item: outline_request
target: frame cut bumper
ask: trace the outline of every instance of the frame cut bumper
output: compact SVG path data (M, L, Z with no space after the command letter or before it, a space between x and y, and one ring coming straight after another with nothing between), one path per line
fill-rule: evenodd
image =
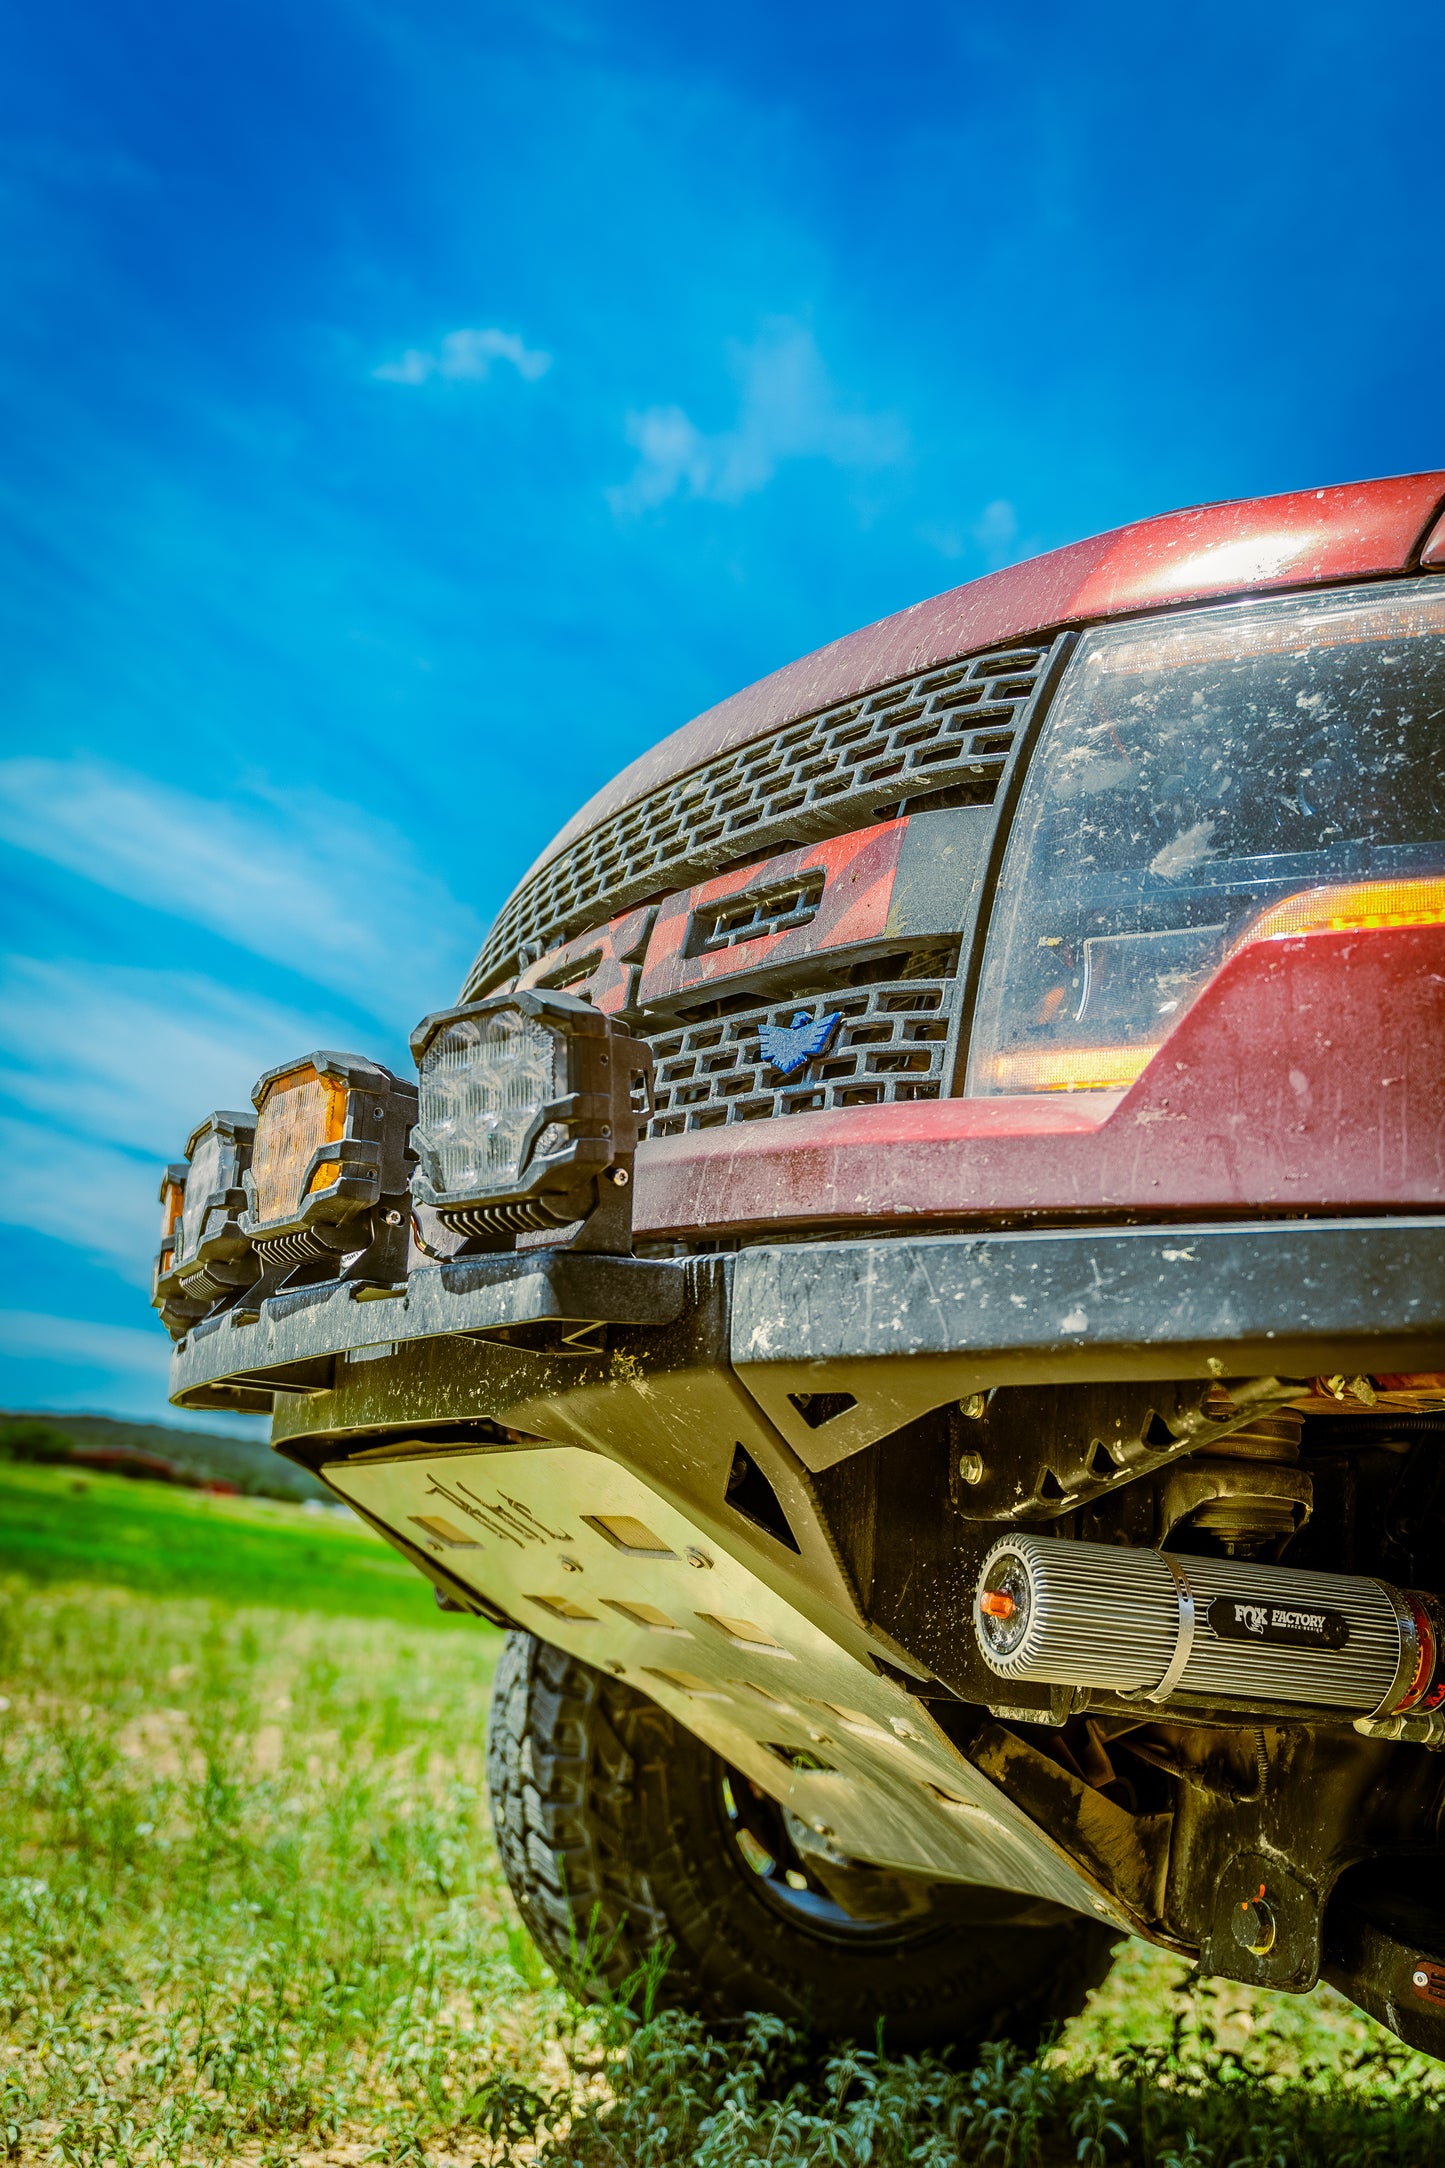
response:
M1306 1378L1324 1371L1422 1371L1445 1367L1445 1216L1015 1232L765 1245L706 1260L709 1284L726 1286L727 1332L717 1350L807 1467L827 1467L951 1397L1004 1385L1244 1375L1262 1372ZM171 1398L201 1408L238 1393L301 1395L330 1391L338 1358L368 1362L376 1386L388 1357L410 1343L457 1338L589 1353L588 1331L613 1326L634 1334L675 1324L696 1297L691 1261L610 1258L544 1249L418 1269L392 1301L358 1300L345 1282L271 1298L253 1323L233 1324L227 1314L193 1332L173 1356ZM797 1403L823 1392L852 1404L814 1425Z

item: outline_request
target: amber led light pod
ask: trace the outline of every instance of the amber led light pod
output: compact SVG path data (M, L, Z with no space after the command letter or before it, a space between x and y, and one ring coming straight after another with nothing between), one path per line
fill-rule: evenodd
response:
M201 1314L198 1308L184 1304L175 1265L177 1233L184 1205L185 1183L188 1170L185 1161L168 1165L161 1178L159 1196L162 1212L160 1240L152 1273L152 1306L157 1309L168 1330L176 1337L182 1336L194 1318Z
M361 1056L319 1050L266 1072L251 1093L257 1112L251 1161L244 1178L247 1205L242 1224L266 1269L329 1260L366 1248L373 1238L375 1217L390 1207L403 1231L401 1262L404 1271L404 1232L410 1129L416 1113L416 1087Z
M184 1206L185 1185L188 1168L184 1161L167 1166L162 1176L159 1191L162 1214L160 1241L153 1272L153 1300L160 1301L163 1287L173 1280L177 1234Z

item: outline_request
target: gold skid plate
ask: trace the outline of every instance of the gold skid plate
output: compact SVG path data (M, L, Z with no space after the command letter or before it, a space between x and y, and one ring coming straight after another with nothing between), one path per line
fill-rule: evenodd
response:
M1128 1924L1079 1869L950 1744L921 1702L842 1648L627 1470L599 1455L571 1446L440 1452L419 1443L375 1460L331 1463L322 1471L336 1491L408 1541L445 1559L447 1571L551 1643L617 1675L658 1702L718 1753L854 1857L933 1877L1023 1891Z

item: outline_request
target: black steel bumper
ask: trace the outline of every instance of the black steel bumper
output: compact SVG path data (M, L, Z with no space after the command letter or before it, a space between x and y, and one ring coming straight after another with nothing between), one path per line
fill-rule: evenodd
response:
M581 1448L618 1463L685 1515L705 1548L717 1544L838 1642L979 1702L991 1699L962 1627L982 1551L1005 1526L950 1510L947 1437L914 1419L991 1387L1445 1371L1445 1217L1000 1233L773 1245L677 1260L632 1260L541 1250L419 1269L392 1299L369 1299L338 1283L270 1299L253 1323L203 1325L176 1351L171 1395L183 1406L271 1408L277 1449L317 1470L363 1459L508 1449L528 1440ZM383 1531L434 1583L470 1608L477 1594L395 1525ZM1078 1496L1110 1486L1091 1475ZM874 1512L886 1483L890 1512Z
M236 1325L227 1314L195 1330L174 1355L171 1397L184 1407L277 1405L282 1433L384 1424L387 1379L407 1380L394 1421L442 1423L477 1413L477 1361L502 1369L527 1401L646 1364L649 1346L685 1333L688 1363L729 1370L809 1469L823 1469L953 1396L1003 1385L1271 1374L1445 1370L1445 1218L1420 1217L974 1234L770 1245L688 1260L639 1260L540 1250L419 1269L393 1299L360 1299L344 1282L272 1298L254 1322ZM796 1403L822 1391L853 1404L818 1427ZM467 1389L448 1406L448 1377Z

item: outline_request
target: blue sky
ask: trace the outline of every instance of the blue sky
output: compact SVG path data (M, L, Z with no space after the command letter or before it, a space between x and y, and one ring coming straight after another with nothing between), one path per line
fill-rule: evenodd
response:
M746 682L841 632L1010 560L1173 505L1445 464L1439 142L1445 21L1429 6L857 5L435 5L83 3L11 12L0 36L0 259L8 305L0 350L3 938L0 966L0 1401L161 1414L166 1344L146 1305L157 1170L213 1104L243 1104L259 1070L317 1043L402 1059L409 1024L453 995L485 924L527 862L582 799L651 741Z

